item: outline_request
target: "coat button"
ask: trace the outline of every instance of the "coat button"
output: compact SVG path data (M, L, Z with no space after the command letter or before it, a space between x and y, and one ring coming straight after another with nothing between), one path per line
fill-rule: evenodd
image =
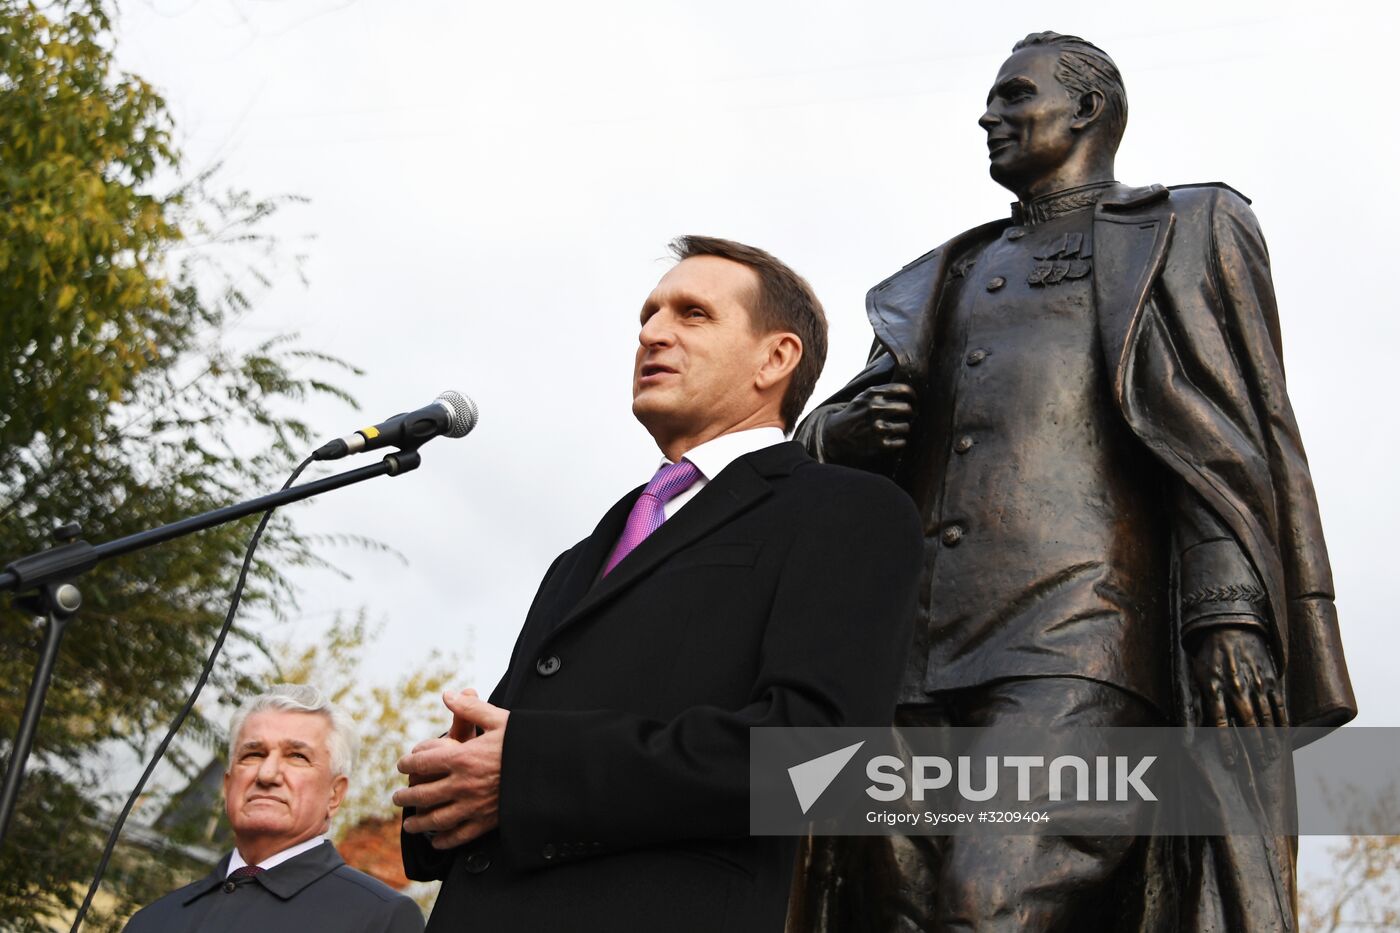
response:
M986 289L989 291L996 291L1003 287L1006 283L1006 278L999 276L995 276L988 280L986 284Z
M973 438L969 435L963 435L957 439L954 445L954 450L960 454L965 453L973 447L975 442Z
M1008 240L1017 240L1023 237L1026 232L1024 228L1018 227L1012 227L1007 230L1005 235Z
M238 886L236 882L232 880L226 880L222 886L222 891L225 893L232 893L236 890Z
M483 853L477 852L468 854L464 861L464 866L467 872L474 874L479 874L486 871L490 866L490 860L488 856Z
M554 844L550 843L546 843L542 848L541 853L543 858L547 861L553 860L556 856L556 848Z
M987 350L978 347L967 354L966 361L969 366L976 366L982 363L989 355Z
M942 533L941 538L943 544L948 547L956 547L962 539L964 534L963 528L960 525L954 524L945 528Z
M562 666L560 658L556 655L551 655L537 659L536 668L538 675L546 677L551 676L558 672Z

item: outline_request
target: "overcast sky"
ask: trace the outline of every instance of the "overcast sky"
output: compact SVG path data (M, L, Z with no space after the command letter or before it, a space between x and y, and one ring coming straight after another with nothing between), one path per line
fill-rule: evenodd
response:
M1117 173L1128 184L1225 181L1253 199L1273 257L1292 397L1311 460L1332 557L1347 654L1366 725L1396 724L1393 543L1400 514L1395 484L1396 256L1396 8L1390 4L1177 2L1137 3L732 2L479 3L408 0L139 0L122 4L120 60L163 90L176 116L189 171L222 159L224 180L262 194L295 193L311 200L283 214L276 229L290 237L310 234L307 288L285 276L243 327L244 339L285 330L369 370L350 386L364 407L360 416L329 402L306 412L328 438L458 389L479 402L482 422L469 439L431 443L419 473L335 493L293 508L303 530L371 534L404 553L409 563L344 549L329 555L355 574L348 586L326 572L302 575L304 632L317 632L336 610L364 608L387 629L376 658L384 680L411 667L431 645L468 655L460 686L493 687L542 573L556 554L587 534L607 507L653 471L658 452L630 415L630 374L640 303L664 270L666 240L685 232L723 235L768 248L808 277L827 306L833 341L819 399L861 367L871 336L862 305L865 289L962 229L1005 215L1010 195L990 180L980 116L991 80L1016 39L1043 28L1082 35L1108 50L1125 74L1131 114Z

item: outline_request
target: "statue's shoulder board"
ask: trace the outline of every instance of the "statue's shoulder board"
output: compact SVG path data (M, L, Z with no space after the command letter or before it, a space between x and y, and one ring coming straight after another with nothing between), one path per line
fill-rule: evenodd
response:
M1206 182L1204 183L1195 183L1169 186L1168 190L1173 191L1186 189L1209 188L1214 188L1223 189L1233 194L1240 199L1246 204L1252 204L1251 199L1238 190L1227 184L1222 182Z

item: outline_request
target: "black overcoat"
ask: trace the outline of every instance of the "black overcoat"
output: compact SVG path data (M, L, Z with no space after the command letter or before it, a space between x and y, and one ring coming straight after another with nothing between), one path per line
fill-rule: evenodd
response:
M490 701L510 710L504 745L499 830L446 854L433 851L420 836L404 834L405 861L410 877L446 879L428 927L436 931L654 931L710 933L781 932L796 849L792 839L749 836L749 731L752 726L888 724L912 619L921 552L917 513L909 497L883 477L813 462L799 445L788 441L736 459L603 579L598 574L641 489L619 500L588 538L556 559L531 606L508 668Z

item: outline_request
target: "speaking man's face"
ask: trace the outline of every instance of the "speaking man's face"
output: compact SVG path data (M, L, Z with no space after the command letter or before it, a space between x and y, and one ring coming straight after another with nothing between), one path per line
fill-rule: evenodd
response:
M665 274L643 305L633 381L633 413L663 449L673 440L722 434L756 413L762 403L754 380L766 357L770 336L754 333L748 308L759 295L759 275L746 265L716 256L695 256L682 261Z
M1066 162L1077 141L1072 125L1077 114L1078 104L1056 77L1058 53L1054 48L1030 47L1014 53L1003 65L988 96L987 108L978 123L986 130L991 175L995 181L1019 195L1037 180L1051 173Z
M244 723L234 746L233 759L223 781L227 814L241 851L254 849L268 856L325 832L347 789L348 778L332 774L328 741L330 722L324 715L282 710L267 710L251 714Z

